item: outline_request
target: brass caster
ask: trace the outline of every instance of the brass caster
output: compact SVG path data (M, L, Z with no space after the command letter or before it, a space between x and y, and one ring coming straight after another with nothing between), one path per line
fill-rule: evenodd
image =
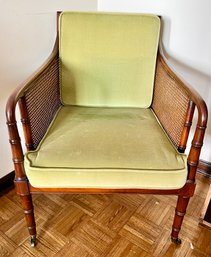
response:
M181 239L177 238L175 238L171 237L171 240L174 244L179 245L182 243Z
M34 236L31 236L31 240L30 241L31 247L35 247L36 245L36 235L32 235Z

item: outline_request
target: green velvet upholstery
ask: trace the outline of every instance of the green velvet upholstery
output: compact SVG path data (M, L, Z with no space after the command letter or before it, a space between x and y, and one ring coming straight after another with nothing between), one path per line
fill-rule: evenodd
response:
M113 107L139 107L146 108L150 106L152 100L154 76L156 59L160 27L160 20L157 16L144 14L85 13L69 12L62 12L60 19L60 44L59 48L60 56L60 70L61 98L64 105L96 106Z
M61 100L63 104L58 111L47 132L35 151L28 152L25 156L24 164L26 173L31 185L35 187L58 188L113 188L174 189L180 188L185 184L187 176L186 156L177 152L150 108L152 99L155 68L160 26L160 21L158 16L142 14L115 14L65 12L61 14L59 27L60 31L59 47L60 63L60 82Z
M36 151L28 152L25 157L25 165L26 173L31 184L36 187L98 188L136 188L159 189L172 189L181 188L185 183L187 175L186 156L178 153L161 127L151 109L133 108L117 108L62 106L59 110L44 138L41 142Z

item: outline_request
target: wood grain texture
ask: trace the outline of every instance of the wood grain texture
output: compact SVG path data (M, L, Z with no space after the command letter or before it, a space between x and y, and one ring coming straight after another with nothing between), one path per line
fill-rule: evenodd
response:
M170 237L172 222L175 210L176 196L155 195L107 194L98 194L94 195L78 194L67 195L63 194L57 195L49 194L33 196L35 214L37 223L38 243L34 249L30 247L29 240L24 218L18 196L13 189L4 195L0 197L0 257L11 256L20 257L36 256L87 257L99 257L103 256L112 257L145 257L156 256L206 257L211 256L211 231L206 228L199 225L199 215L203 205L210 182L199 174L197 177L197 189L195 195L191 198L183 224L181 232L181 237L183 241L181 246L177 246L171 243Z

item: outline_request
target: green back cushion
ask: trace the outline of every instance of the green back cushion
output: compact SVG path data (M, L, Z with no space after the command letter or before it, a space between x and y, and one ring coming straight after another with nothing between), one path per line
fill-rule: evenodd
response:
M155 67L160 27L160 20L157 16L142 14L83 13L71 12L63 12L60 17L60 69L61 99L64 105L100 106L117 107L139 107L146 108L150 106L152 99Z

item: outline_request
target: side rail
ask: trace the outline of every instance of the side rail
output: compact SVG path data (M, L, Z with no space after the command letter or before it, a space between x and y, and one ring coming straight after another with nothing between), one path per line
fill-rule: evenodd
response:
M20 110L21 114L21 121L23 126L27 150L34 150L37 146L43 137L48 127L60 105L59 86L59 58L57 54L49 64L37 78L31 82L30 86L24 90L24 95L20 98L19 103Z
M194 112L196 106L198 113L198 120L193 139L191 148L188 157L188 170L189 168L188 180L191 184L195 182L195 176L199 159L201 148L203 144L204 135L207 123L207 117L208 117L206 104L199 94L186 83L169 67L160 53L158 53L158 57L156 70L154 94L152 105L151 107L161 123L166 132L179 152L183 152L185 151Z
M60 104L59 89L59 68L58 45L57 40L53 52L43 65L27 80L14 91L9 98L6 107L6 117L9 135L9 141L11 145L14 167L15 165L15 179L17 191L20 183L26 181L23 164L24 158L17 125L15 112L17 104L19 104L25 139L27 150L32 150L36 148L43 136Z

